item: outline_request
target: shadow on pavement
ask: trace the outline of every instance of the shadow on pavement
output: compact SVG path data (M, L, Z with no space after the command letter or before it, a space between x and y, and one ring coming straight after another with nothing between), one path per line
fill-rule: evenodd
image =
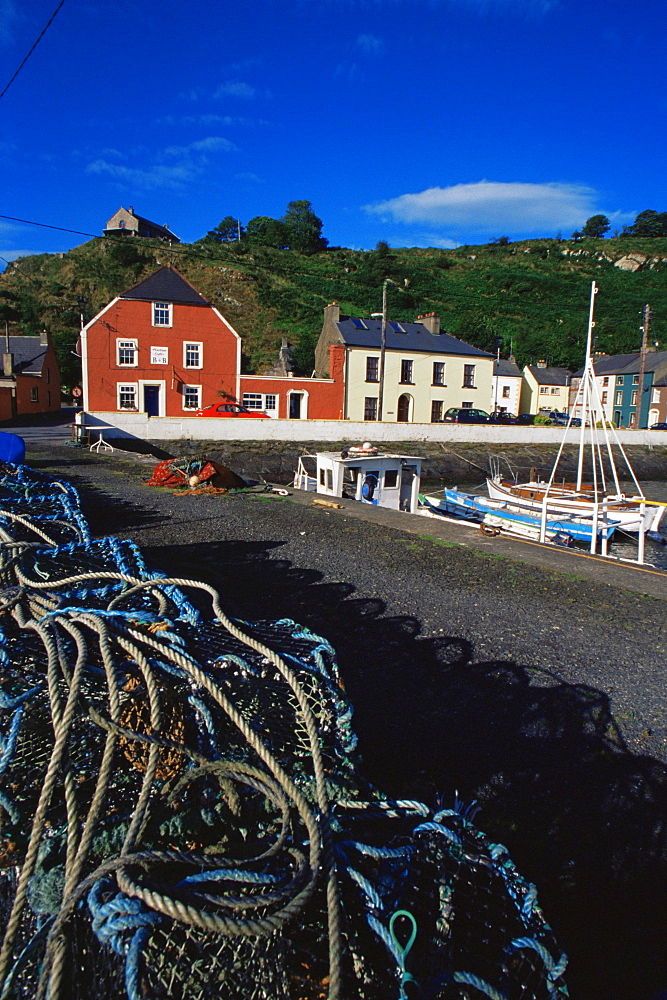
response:
M667 985L667 890L666 867L667 773L662 763L628 752L613 720L607 695L591 687L566 683L550 673L512 662L475 662L475 649L461 637L421 638L419 619L407 616L386 617L383 601L355 599L352 585L322 583L319 572L300 569L270 554L280 543L219 542L143 549L149 565L175 575L205 580L219 589L227 613L248 620L290 617L325 636L335 647L351 701L367 777L389 794L452 803L456 789L465 800L478 799L482 809L476 821L486 833L507 845L520 872L537 884L540 902L570 960L569 985L573 1000L656 1000Z

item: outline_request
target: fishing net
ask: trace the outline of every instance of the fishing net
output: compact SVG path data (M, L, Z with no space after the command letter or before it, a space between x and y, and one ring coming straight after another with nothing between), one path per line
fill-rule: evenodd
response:
M227 1000L314 1000L402 998L540 1000L566 996L564 959L536 901L535 889L518 874L504 847L486 839L463 807L430 810L423 802L392 802L360 780L350 708L329 642L288 619L249 623L228 618L214 589L196 580L171 579L147 567L136 544L111 538L91 539L74 489L21 467L6 466L0 470L0 906L4 933L0 955L1 997L83 999L96 994L112 1000L197 1000L223 994Z

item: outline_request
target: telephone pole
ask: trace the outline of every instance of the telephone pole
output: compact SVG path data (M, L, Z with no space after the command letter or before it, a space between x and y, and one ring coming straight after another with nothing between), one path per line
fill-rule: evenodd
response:
M641 418L647 350L648 346L648 336L651 313L650 304L645 304L643 311L642 336L642 342L640 354L639 385L638 384L637 404L634 419L634 425L635 429L639 429L641 424Z

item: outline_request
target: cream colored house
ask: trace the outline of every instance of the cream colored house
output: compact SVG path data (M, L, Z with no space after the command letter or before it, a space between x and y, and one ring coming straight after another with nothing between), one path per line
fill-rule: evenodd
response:
M417 317L416 323L387 321L386 334L382 419L388 422L432 423L441 421L446 410L452 407L469 407L487 410L492 393L493 356L440 330L440 319L435 313ZM382 323L380 318L360 318L341 315L339 305L333 303L325 307L323 327L316 350L316 377L329 378L329 347L340 344L345 347L344 378L345 382L344 419L358 421L378 419L380 390Z
M543 360L536 365L530 365L524 366L520 408L520 412L536 415L542 410L555 410L561 412L567 411L569 404L569 385L571 374L568 369L548 366Z

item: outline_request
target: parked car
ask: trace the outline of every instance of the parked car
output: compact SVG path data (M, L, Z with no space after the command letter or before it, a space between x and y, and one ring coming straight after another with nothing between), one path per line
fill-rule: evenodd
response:
M559 426L567 427L568 425L577 427L582 425L580 418L574 418L570 421L569 415L565 412L553 411L544 411L540 411L541 415L546 416L551 420L551 422Z
M667 422L659 422L654 424L648 429L653 430L667 430Z
M519 421L515 414L505 411L494 411L490 417L490 422L506 424L515 424Z
M480 409L470 408L462 408L450 407L444 414L442 418L444 422L479 423L488 423L491 418L488 412Z
M240 404L230 403L222 403L220 404L213 404L196 411L195 416L204 417L240 417L261 418L270 419L264 411L256 410L250 410Z
M517 418L517 424L528 425L533 424L535 418L533 414L527 413L522 413Z

